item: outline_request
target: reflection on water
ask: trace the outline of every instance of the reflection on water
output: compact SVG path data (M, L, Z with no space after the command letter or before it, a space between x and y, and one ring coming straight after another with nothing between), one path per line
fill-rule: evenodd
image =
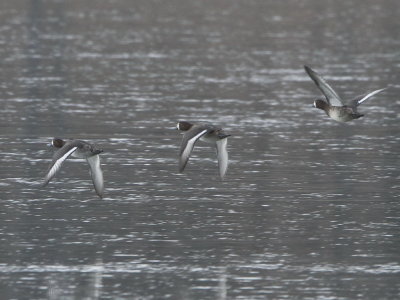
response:
M90 2L44 0L25 2L16 1L0 3L0 62L3 76L0 85L2 107L0 111L1 187L0 234L0 288L5 299L267 299L394 299L400 292L399 273L399 182L398 159L400 103L397 98L400 66L398 31L400 4L394 0L382 2L353 0L341 3L310 0L285 2L269 1L236 2L221 0L209 2L167 1L104 1L93 6ZM39 187L53 152L46 145L53 136L89 140L105 150L101 157L106 187L104 200L97 199L85 164L73 158L66 162L60 174L45 188ZM228 144L230 164L225 181L219 180L213 146L197 144L184 174L177 173L177 157L181 136L173 127L178 120L207 121L220 125L231 134ZM336 123L310 106L319 93L302 68L305 63L319 70L345 99L389 85L389 89L360 107L365 117L347 124Z

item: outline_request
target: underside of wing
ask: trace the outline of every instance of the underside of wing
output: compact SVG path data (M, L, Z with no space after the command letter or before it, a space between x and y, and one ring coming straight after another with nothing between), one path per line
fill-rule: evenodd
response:
M43 186L46 186L49 182L57 173L60 169L62 165L63 162L75 151L76 151L77 147L66 144L54 154L52 162L48 170L44 180Z
M97 194L100 198L102 198L104 189L104 185L103 174L100 165L100 156L98 155L94 155L86 158L90 168L90 173L92 178L93 184Z
M216 142L217 151L217 155L219 170L220 177L222 178L224 177L227 170L228 165L228 161L227 142L227 138L224 138Z
M179 170L181 173L184 169L187 163L191 153L197 140L207 133L209 129L201 128L196 128L198 129L194 129L190 130L184 134L181 145L180 152Z
M328 83L316 72L309 67L308 66L304 66L305 69L307 73L327 99L328 103L332 106L343 106L343 104L339 96L338 95Z

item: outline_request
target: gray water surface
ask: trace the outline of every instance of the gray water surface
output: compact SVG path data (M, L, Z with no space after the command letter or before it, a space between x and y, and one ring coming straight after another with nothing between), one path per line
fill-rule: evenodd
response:
M400 65L400 2L396 0L377 1L369 0L333 1L308 0L194 1L179 0L163 1L62 1L19 0L0 2L0 167L0 299L398 299L400 295L400 173L399 169ZM101 156L106 186L104 199L99 199L94 192L86 164L82 160L69 159L59 173L45 189L40 186L53 153L47 145L54 136L87 140L105 149ZM173 128L178 120L220 124L231 136L228 143L230 162L226 180L219 180L214 148L199 141L183 174L177 173L181 135ZM344 99L387 86L391 87L360 106L363 118L344 124L331 120L321 111L312 108L313 100L321 94L302 68L306 63L322 74Z

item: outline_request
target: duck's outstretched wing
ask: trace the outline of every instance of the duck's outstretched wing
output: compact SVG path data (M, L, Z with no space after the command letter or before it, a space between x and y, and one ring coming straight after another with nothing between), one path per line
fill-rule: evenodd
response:
M327 99L328 103L332 106L341 106L345 105L342 102L342 101L338 95L330 85L316 72L309 67L308 66L304 66L305 70L307 73Z
M358 106L362 103L378 93L386 89L387 88L383 88L381 89L380 89L370 92L366 94L360 95L355 98L352 100L351 100L349 104L352 106Z
M92 156L86 158L86 159L88 163L89 164L91 177L97 194L100 198L102 198L104 189L104 185L103 174L100 165L100 156L98 155L94 155Z
M183 137L180 149L179 171L179 172L183 172L184 169L187 163L196 142L199 139L204 135L208 133L210 129L203 127L196 127L192 129L191 129L184 134Z
M62 147L54 154L52 162L48 170L44 180L43 186L46 186L49 182L57 173L60 169L64 161L74 152L75 152L78 147L76 144L72 143L67 143Z
M227 142L227 138L224 138L216 142L217 154L217 155L219 170L220 177L222 178L224 177L227 170L228 165L228 161Z

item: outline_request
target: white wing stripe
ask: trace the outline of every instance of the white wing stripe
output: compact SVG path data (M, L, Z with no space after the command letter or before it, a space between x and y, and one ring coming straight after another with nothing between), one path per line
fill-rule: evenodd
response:
M194 146L194 143L203 135L208 131L206 130L204 130L189 140L182 154L183 157L186 161L186 157L189 157L192 150Z
M48 172L48 173L46 176L45 181L46 183L52 179L50 178L53 178L60 168L62 164L65 160L70 155L77 149L77 147L73 147L54 163L54 164Z
M358 104L360 104L369 98L382 91L386 89L387 88L383 88L383 89L376 90L368 94L358 101Z

